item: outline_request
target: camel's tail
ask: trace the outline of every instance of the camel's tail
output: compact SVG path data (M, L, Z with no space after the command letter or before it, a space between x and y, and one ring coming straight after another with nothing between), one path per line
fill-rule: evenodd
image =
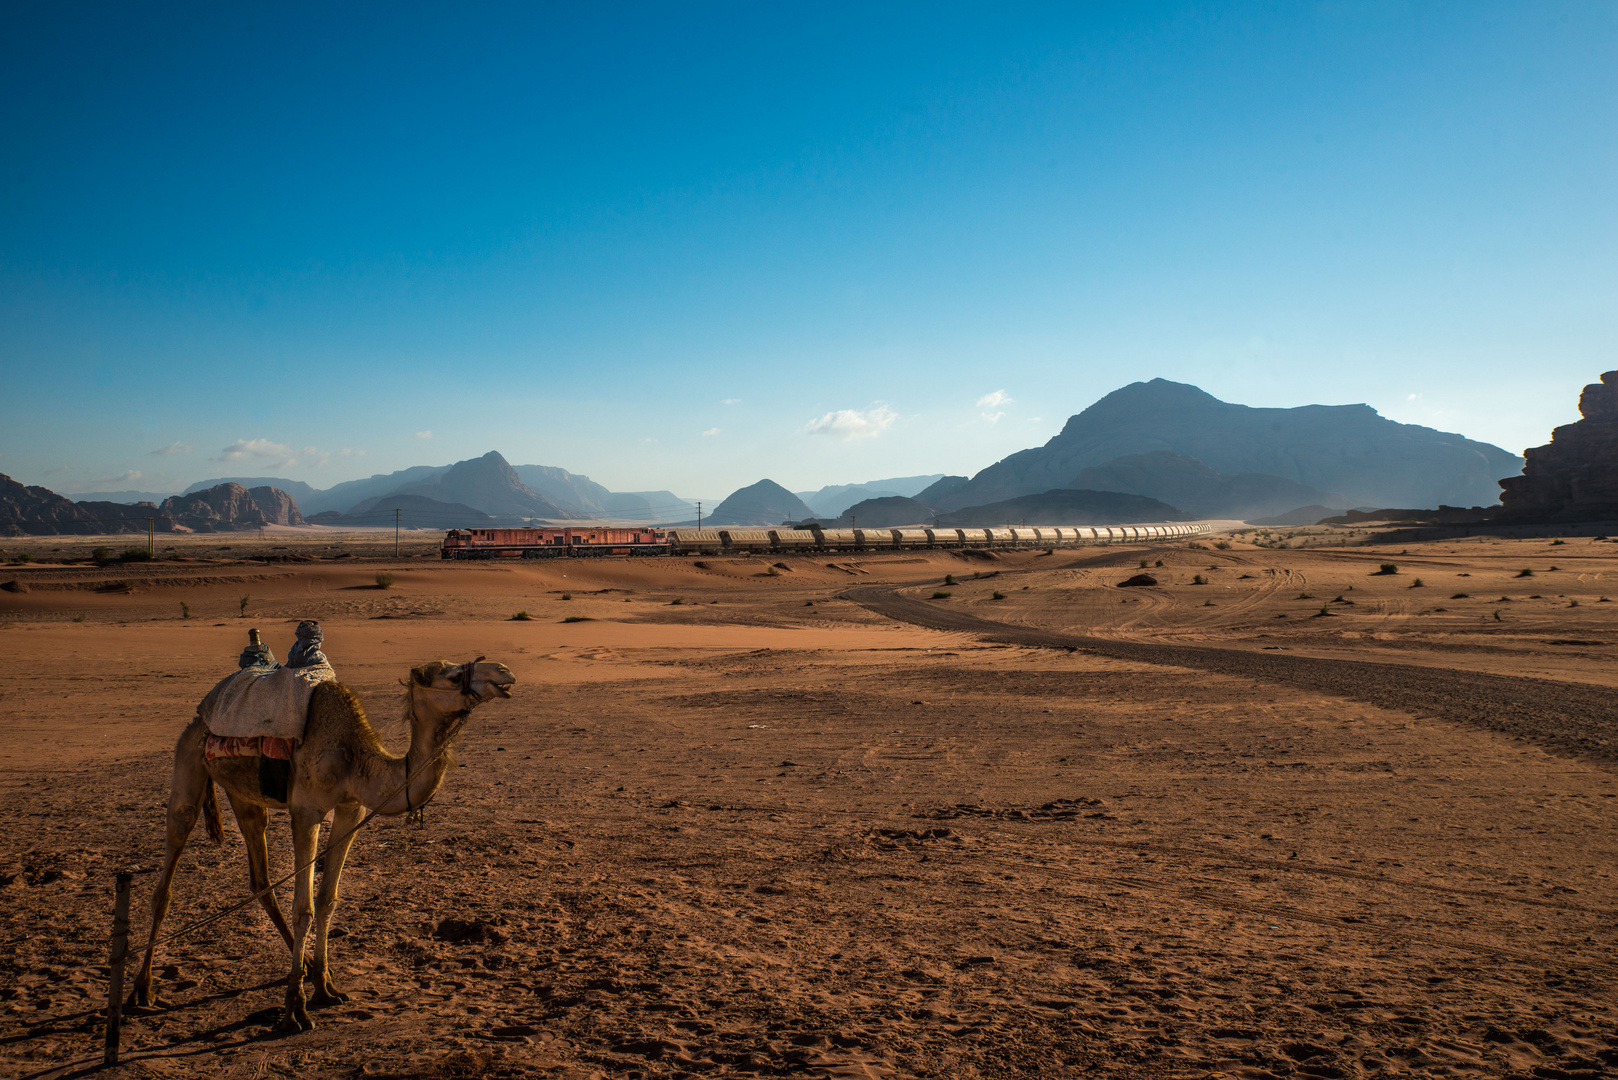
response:
M214 782L211 777L206 780L201 802L201 811L208 837L215 846L221 846L224 841L224 835L219 807L217 801Z

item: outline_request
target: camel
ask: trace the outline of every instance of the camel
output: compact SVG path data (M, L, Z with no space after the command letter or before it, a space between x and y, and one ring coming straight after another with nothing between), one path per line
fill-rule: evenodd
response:
M418 810L434 797L450 765L450 749L473 707L496 697L508 698L515 678L504 665L479 659L465 664L430 663L414 668L405 682L405 718L412 731L408 750L398 757L383 747L355 694L337 682L323 683L313 691L303 739L293 754L292 773L285 803L260 794L257 757L225 757L207 762L204 745L208 732L198 717L179 736L167 813L166 853L153 892L151 929L142 968L134 981L131 1006L156 1005L152 974L155 945L170 902L172 880L181 852L199 816L216 846L224 839L214 784L224 787L246 846L251 887L292 953L281 1030L296 1032L314 1028L307 1009L345 1002L348 996L332 985L326 942L344 864L356 827L368 811L394 816ZM296 875L291 927L283 917L270 886L266 830L270 810L290 812ZM332 822L318 898L312 884L320 824L330 813ZM305 943L312 920L316 932L307 964ZM306 971L315 989L307 1003L302 989Z

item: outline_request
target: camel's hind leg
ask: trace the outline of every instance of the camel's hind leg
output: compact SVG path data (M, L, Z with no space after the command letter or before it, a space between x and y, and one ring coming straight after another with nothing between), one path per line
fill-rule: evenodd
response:
M261 895L259 899L272 923L282 936L290 951L292 946L292 933L279 907L273 891L265 891L270 883L269 862L266 839L268 812L265 807L245 800L239 800L226 789L239 828L244 839L249 866L249 886L252 893Z
M357 804L339 806L334 810L330 838L326 849L320 886L316 899L313 956L310 968L310 976L316 985L308 1003L316 1008L346 1002L349 996L337 989L331 981L328 959L328 932L332 915L337 903L341 878L347 854L356 837L355 828L364 817L365 809Z
M166 818L166 844L164 860L154 888L151 906L151 927L143 963L134 981L129 1003L134 1006L151 1006L157 1002L152 975L155 944L170 904L172 881L180 856L199 815L206 815L209 835L216 843L223 842L213 781L207 772L204 753L205 732L195 720L181 736L178 742Z

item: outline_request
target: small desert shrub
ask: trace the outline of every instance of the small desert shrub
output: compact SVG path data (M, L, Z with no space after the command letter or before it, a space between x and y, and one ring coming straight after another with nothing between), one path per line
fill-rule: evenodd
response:
M391 572L381 571L374 574L374 580L377 587L383 589L387 589L393 586L395 578Z
M1557 572L1559 569L1559 567L1553 565L1548 568L1548 572Z
M1379 565L1378 575L1394 575L1398 573L1398 568L1396 564L1392 563L1384 563Z
M1568 607L1573 608L1580 606L1580 603L1578 599L1573 599L1569 601Z
M1196 574L1193 578L1193 584L1198 585L1202 585L1207 584L1207 578L1202 574Z
M992 595L992 599L997 600L1002 600L1006 598L1004 593L998 591L994 591Z
M250 601L250 595L243 595L239 600L239 617L245 617L246 609Z
M936 591L932 594L931 599L947 599L951 597L952 593L945 591Z
M576 615L570 615L561 620L562 623L574 623L586 621L592 621L589 617Z
M560 598L565 601L571 601L572 597L570 592L563 592Z
M806 600L803 606L810 607L814 606L814 601L810 600Z
M185 602L181 602L180 605L182 612L182 618L187 620L191 617L189 605Z
M1139 562L1139 568L1144 569L1148 567L1148 560L1142 558Z
M1524 568L1515 575L1518 578L1534 577L1534 571L1529 568Z
M150 561L152 557L150 553L145 549L137 548L131 548L125 550L119 557L121 562L127 562Z
M1304 593L1300 593L1296 599L1302 600L1315 598L1311 595L1313 594Z
M943 585L952 586L956 584L956 579L952 573L947 573L944 578Z
M1160 559L1155 561L1155 567L1160 568L1164 567L1164 561Z
M33 561L30 553L25 551L19 553L13 557L13 564L26 564Z
M83 614L79 614L72 617L72 621L75 623L84 623L86 616Z
M1470 593L1460 592L1459 593L1453 594L1450 599L1455 600L1469 598Z
M1212 600L1205 600L1202 606L1207 607L1211 607L1216 606Z
M1412 582L1409 588L1417 588L1424 587L1424 581L1419 577L1412 580Z
M679 598L677 597L670 601L671 606L677 605L681 605L684 603L683 598Z
M779 571L776 566L772 565L767 567L766 572L766 576L779 576Z
M1230 542L1222 540L1216 542L1214 545L1215 548L1221 550L1229 550L1232 546Z
M1566 541L1563 539L1557 539L1552 542L1552 546L1565 545Z
M111 561L113 556L111 549L105 546L97 546L92 553L92 559L99 563L103 563Z
M1205 545L1195 541L1187 543L1187 548L1195 550L1206 550Z
M530 621L534 618L528 611L522 610L513 615L509 621Z

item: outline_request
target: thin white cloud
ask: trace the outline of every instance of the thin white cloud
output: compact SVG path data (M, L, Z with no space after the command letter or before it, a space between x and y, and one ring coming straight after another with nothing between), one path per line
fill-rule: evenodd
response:
M278 460L288 464L295 464L294 452L291 447L260 438L251 440L239 439L223 449L215 460L223 462L233 462L251 458Z
M889 429L899 416L885 405L876 405L866 410L847 409L830 412L809 423L804 430L808 435L825 435L844 441L876 437Z
M983 409L994 409L1012 403L1013 399L1003 389L995 391L980 398L976 403L977 407Z
M988 424L993 425L997 423L1005 414L1003 410L990 413L986 412L981 414L982 419Z
M177 440L167 446L150 451L148 456L168 456L189 454L195 447Z
M705 430L701 433L703 437L714 437L720 435L720 428L716 427Z
M728 406L740 404L743 399L737 398L727 398L722 400L721 404Z
M138 470L129 470L118 476L91 480L90 485L99 490L113 490L122 485L133 483L143 479L143 473Z
M425 430L423 431L414 432L414 437L419 440L425 440L433 438L433 430Z

